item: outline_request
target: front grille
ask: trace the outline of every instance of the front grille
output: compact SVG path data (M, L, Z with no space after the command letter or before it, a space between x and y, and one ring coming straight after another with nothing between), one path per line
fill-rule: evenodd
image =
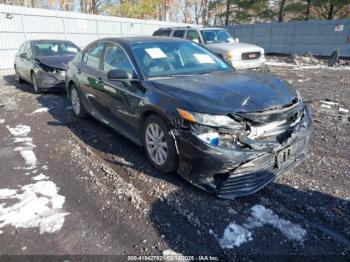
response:
M259 59L261 55L261 53L259 52L249 52L245 53L242 53L241 57L243 61L244 60L250 60Z
M275 179L276 176L274 171L275 165L275 154L267 154L248 162L239 167L232 172L230 174L225 181L223 181L219 188L218 193L220 197L226 198L242 196L254 193Z
M260 112L240 112L232 113L232 115L237 115L244 118L249 120L255 123L261 123L259 124L270 123L276 121L286 120L291 121L299 116L303 116L302 115L304 111L304 107L303 103L301 103L296 99L297 100L293 100L291 104L284 106L280 108L268 110Z

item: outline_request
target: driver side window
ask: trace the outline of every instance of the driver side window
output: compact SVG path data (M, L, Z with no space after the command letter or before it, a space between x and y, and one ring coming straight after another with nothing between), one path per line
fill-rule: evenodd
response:
M97 44L93 46L84 54L83 61L86 65L90 66L91 68L98 69L100 68L101 57L104 47L104 43L97 43Z
M194 30L190 30L187 32L186 39L187 39L197 43L200 43L200 37L198 32Z
M113 69L121 69L125 70L128 74L129 78L135 78L136 76L133 68L132 65L124 51L123 51L121 47L112 44L108 44L106 48L103 64L103 71L107 73L109 71Z

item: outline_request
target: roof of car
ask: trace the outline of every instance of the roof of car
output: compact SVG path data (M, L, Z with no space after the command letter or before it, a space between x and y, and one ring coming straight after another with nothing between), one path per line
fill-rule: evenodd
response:
M27 42L36 43L40 43L55 42L68 42L72 43L71 41L67 40L50 39L45 39L47 40L41 39L43 40L30 40Z
M156 31L161 30L184 30L188 29L197 30L195 29L202 30L228 30L224 28L212 27L203 27L197 26L199 27L192 27L188 26L186 27L173 27L161 28Z
M189 41L184 39L178 38L163 37L157 36L136 36L134 37L125 37L107 38L99 39L99 41L101 40L115 42L123 42L127 44L130 44L140 42L178 42Z

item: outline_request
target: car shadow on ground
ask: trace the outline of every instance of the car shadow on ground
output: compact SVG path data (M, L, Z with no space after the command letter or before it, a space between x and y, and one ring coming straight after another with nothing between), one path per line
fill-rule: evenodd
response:
M46 124L65 126L78 138L94 150L118 172L125 173L125 168L135 170L127 172L136 172L136 180L132 181L137 184L137 172L141 172L151 178L156 182L163 180L174 185L177 189L163 199L155 201L150 208L149 217L154 227L166 242L169 248L177 252L188 255L219 255L228 258L233 255L270 254L278 254L287 255L291 253L302 254L337 254L345 248L350 249L350 202L322 192L298 189L282 183L274 183L253 195L232 200L222 200L195 188L175 174L163 174L154 169L148 162L142 148L133 143L92 118L78 119L74 116L69 102L64 93L46 93L37 95L37 100L42 106L48 108L48 113L55 119ZM218 244L217 238L221 237L226 227L233 221L242 225L250 214L250 208L258 203L272 210L281 217L303 225L309 232L303 246L290 242L285 242L285 238L280 234L271 234L272 227L263 227L254 232L252 240L230 250L222 250ZM20 84L15 82L14 76L5 76L3 80L25 92L34 93L30 84ZM314 230L323 233L319 235L312 235ZM329 235L324 241L322 234ZM124 174L124 178L129 179ZM138 181L142 185L143 181Z
M45 92L37 95L37 101L44 107L48 109L47 111L55 120L47 123L48 125L65 126L78 138L92 149L99 151L102 158L116 169L121 168L132 168L137 172L141 172L152 177L172 183L178 186L182 186L196 190L197 189L180 178L176 173L164 174L153 168L147 159L144 153L143 148L138 146L123 136L114 131L102 123L89 116L83 119L75 117L69 100L67 99L65 91L60 92ZM4 80L24 92L35 94L32 85L28 83L18 83L15 79L14 75L4 76Z

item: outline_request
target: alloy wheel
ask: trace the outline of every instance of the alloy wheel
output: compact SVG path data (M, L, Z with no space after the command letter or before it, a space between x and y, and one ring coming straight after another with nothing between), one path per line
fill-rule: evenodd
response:
M32 80L33 86L35 93L39 93L39 89L37 79L34 73L32 75Z
M73 88L71 92L71 101L73 109L76 115L79 115L80 114L80 110L81 108L79 95L77 90L75 89L77 88Z
M150 157L157 165L162 165L166 162L168 154L168 147L166 139L163 131L160 127L160 126L155 123L150 123L147 127L145 137L146 147Z

